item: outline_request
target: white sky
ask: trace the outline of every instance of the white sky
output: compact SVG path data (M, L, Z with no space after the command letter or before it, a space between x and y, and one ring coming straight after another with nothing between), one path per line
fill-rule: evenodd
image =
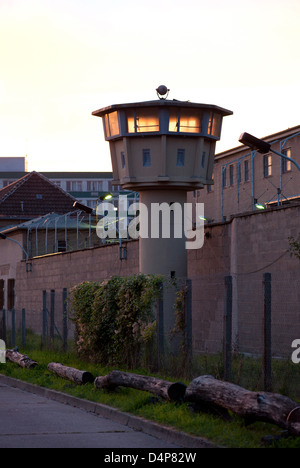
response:
M238 136L245 131L261 137L299 124L300 95L299 91L300 63L300 0L54 0L0 0L0 156L23 156L28 153L29 170L46 171L103 171L111 169L108 143L104 142L101 119L90 115L92 111L111 104L157 99L155 88L163 83L171 89L169 98L219 105L233 111L235 115L224 118L221 141L217 145L218 152L238 145Z

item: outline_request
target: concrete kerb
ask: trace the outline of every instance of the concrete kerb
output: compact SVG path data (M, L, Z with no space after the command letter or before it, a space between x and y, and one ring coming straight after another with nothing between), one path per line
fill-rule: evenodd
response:
M67 394L39 386L0 374L0 383L46 398L90 412L124 425L134 430L139 431L174 444L184 448L222 448L204 438L193 436L147 420L143 418L126 413L106 405L81 399Z

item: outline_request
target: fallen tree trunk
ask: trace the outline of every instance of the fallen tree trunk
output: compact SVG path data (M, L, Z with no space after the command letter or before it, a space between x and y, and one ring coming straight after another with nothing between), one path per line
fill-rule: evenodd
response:
M29 369L35 367L39 364L35 361L34 361L27 356L22 354L17 351L8 349L7 351L6 349L6 359L12 362L13 362L17 363L20 367Z
M128 387L149 392L164 399L174 401L182 401L185 395L186 385L180 382L174 383L162 380L157 378L114 370L107 375L102 377L101 376L96 378L94 384L97 389L106 389L113 390L120 386Z
M48 366L48 370L54 373L60 377L70 380L79 385L89 383L93 383L94 379L93 375L89 372L85 371L81 371L77 369L70 367L65 366L59 363L49 363Z
M253 392L231 383L218 380L211 376L208 375L195 378L186 389L185 402L203 403L228 410L244 418L246 423L251 423L255 421L262 421L275 424L284 429L288 430L290 434L300 436L300 407L297 403L285 396L273 393L265 392Z

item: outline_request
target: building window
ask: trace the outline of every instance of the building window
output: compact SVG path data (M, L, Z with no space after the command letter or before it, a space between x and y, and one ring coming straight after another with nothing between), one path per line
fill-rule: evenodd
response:
M106 114L104 119L105 123L105 125L106 137L110 137L112 136L119 135L120 132L119 129L118 112L116 111L109 114Z
M201 133L202 129L202 112L196 110L174 109L170 109L169 126L169 132L194 133Z
M178 149L177 154L177 167L184 167L185 161L185 149Z
M121 152L121 164L123 169L125 168L126 164L125 157L125 153L123 152Z
M227 168L225 167L223 167L222 172L222 184L223 188L226 187L227 183L227 176L226 171L227 173Z
M69 192L82 192L82 181L67 181L66 185L68 193Z
M242 181L242 175L241 164L239 161L237 168L238 166L238 173L237 175L238 179L238 183L239 185Z
M281 158L281 163L282 173L285 173L291 171L291 165L292 163L286 159L285 158ZM287 148L287 149L282 150L282 154L283 154L290 158L292 157L291 154L291 148Z
M93 192L97 192L102 191L102 187L103 185L102 181L87 181L87 191Z
M158 109L142 109L144 110L128 111L127 114L127 127L128 133L134 133L155 132L159 132L159 116Z
M121 192L122 190L122 186L120 185L112 185L111 187L111 191L114 192Z
M230 182L230 186L233 186L234 182L234 167L235 166L231 165L229 167L229 174Z
M248 181L249 181L249 161L247 160L245 161L244 162L244 178L245 182Z
M143 149L143 166L146 167L151 167L151 156L150 149Z
M271 176L272 174L272 159L271 155L264 155L263 162L263 173L265 178Z
M211 113L209 120L208 130L208 134L219 138L220 137L221 129L222 118L220 114Z

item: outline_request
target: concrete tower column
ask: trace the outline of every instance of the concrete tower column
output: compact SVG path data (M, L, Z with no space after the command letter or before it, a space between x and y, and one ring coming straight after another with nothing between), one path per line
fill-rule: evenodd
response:
M170 277L187 277L187 259L185 243L186 241L184 233L184 204L186 203L187 195L186 191L176 190L150 190L140 192L140 202L147 207L148 215L148 238L140 237L139 244L139 263L141 272L147 274L161 274Z

